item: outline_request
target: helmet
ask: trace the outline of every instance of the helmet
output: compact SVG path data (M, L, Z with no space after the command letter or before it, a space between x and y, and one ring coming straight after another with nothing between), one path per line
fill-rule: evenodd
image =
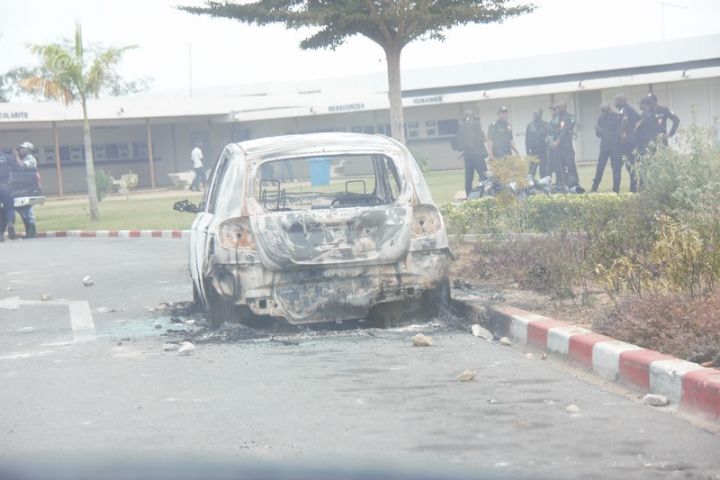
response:
M26 141L22 143L17 147L30 150L34 150L34 145L31 143L27 141Z

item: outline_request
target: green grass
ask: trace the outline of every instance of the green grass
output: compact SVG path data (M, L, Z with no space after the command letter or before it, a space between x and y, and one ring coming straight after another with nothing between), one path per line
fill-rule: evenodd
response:
M200 200L200 193L187 192L177 192L142 193L131 196L128 200L124 197L109 197L100 203L101 221L96 223L90 222L86 200L77 198L64 200L49 200L45 205L34 208L39 231L58 230L113 230L136 229L188 229L194 218L192 214L172 211L173 202L187 198L196 203ZM450 202L458 191L464 189L464 176L461 170L425 172L425 176L435 201L439 204ZM584 165L578 167L582 185L589 190L595 170L594 165ZM608 166L599 191L611 191L611 173ZM624 171L622 188L627 191L629 179ZM23 231L22 223L19 218L16 223L19 231Z
M101 222L93 222L89 220L87 201L75 199L69 200L50 200L44 206L33 207L37 218L38 230L42 231L55 230L113 230L136 229L188 229L193 220L194 215L171 210L176 201L188 198L196 203L200 198L200 194L189 192L179 192L166 196L153 198L139 197L115 197L107 198L100 203ZM21 220L18 218L16 223L21 231L23 230Z

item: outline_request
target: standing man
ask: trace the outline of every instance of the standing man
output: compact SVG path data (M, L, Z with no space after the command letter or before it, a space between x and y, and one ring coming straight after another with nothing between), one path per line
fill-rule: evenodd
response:
M678 116L668 108L660 105L659 107L657 97L654 93L649 93L647 97L650 101L650 108L654 115L656 123L657 123L661 137L661 142L666 146L668 146L668 138L675 136L680 124L680 120ZM667 123L669 119L672 123L672 124L669 134L667 130Z
M652 108L653 101L648 97L643 97L639 103L641 112L639 120L635 127L636 149L637 155L642 157L650 153L654 153L656 149L656 143L661 133L661 128L660 123L656 121L655 113Z
M193 169L195 173L194 179L190 187L190 191L199 191L201 182L204 188L207 181L203 162L204 158L202 150L202 144L199 142L195 142L193 150L191 152L191 157Z
M29 170L34 171L37 175L37 160L32 154L34 146L31 142L26 141L18 146L18 162L23 166L25 170ZM32 205L28 205L15 209L23 221L25 228L25 238L36 238L36 219L34 214Z
M477 172L481 181L487 169L486 160L488 153L485 143L486 138L481 126L479 115L471 111L467 111L463 120L459 126L457 134L453 142L453 149L457 151L463 151L462 155L464 159L465 173L465 186L466 198L468 198L472 189L475 172Z
M0 212L0 242L4 242L4 236L6 228L10 239L14 240L16 237L14 226L15 219L14 200L11 189L12 177L12 172L18 168L16 164L16 159L8 156L0 152L0 207L3 209Z
M618 194L620 189L622 166L622 160L618 152L620 132L620 123L617 113L613 112L611 105L605 102L601 107L601 112L595 128L596 136L600 138L600 148L596 171L591 191L596 193L602 178L609 158L610 160L613 179L613 191Z
M630 192L637 192L638 178L635 169L635 129L636 125L639 120L639 115L628 103L626 97L622 92L614 97L614 105L618 112L618 120L620 124L620 135L618 147L618 152L628 171L630 176Z
M558 102L552 107L553 113L553 118L550 124L550 129L552 141L550 144L550 152L552 152L555 164L556 178L556 183L563 184L569 188L573 188L578 192L583 191L579 185L579 177L575 161L575 153L573 145L574 129L575 121L573 116L567 112L567 102Z
M548 124L542 119L543 109L537 109L533 111L533 120L528 124L526 129L525 144L526 154L535 156L539 159L539 163L532 162L529 168L529 174L534 177L539 168L539 177L543 178L551 173L547 163L547 138L549 134L549 129Z
M511 126L508 122L508 108L502 105L497 111L498 119L489 125L487 138L488 142L489 159L493 161L497 159L501 159L512 154L518 155L517 149L514 143L512 130Z

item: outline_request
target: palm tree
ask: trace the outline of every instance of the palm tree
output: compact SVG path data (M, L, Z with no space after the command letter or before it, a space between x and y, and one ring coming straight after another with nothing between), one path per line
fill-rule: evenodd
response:
M77 102L81 103L83 114L83 129L87 187L91 221L99 221L99 214L92 143L87 104L89 98L97 98L104 89L118 84L118 76L115 69L126 51L136 47L132 46L123 47L95 48L90 50L93 58L89 62L85 57L85 50L82 39L82 31L80 23L76 22L74 42L70 42L28 45L29 50L40 58L40 74L29 76L18 82L23 89L51 100L62 101L67 105Z

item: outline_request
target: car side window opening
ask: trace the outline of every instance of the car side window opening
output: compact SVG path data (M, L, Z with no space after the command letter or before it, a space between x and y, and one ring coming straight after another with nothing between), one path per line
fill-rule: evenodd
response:
M205 211L209 213L214 213L216 207L218 196L219 187L222 182L230 162L229 156L224 152L219 159L216 166L212 171L211 179L209 183L210 187L206 189L205 204Z
M253 193L256 200L267 211L288 211L310 209L325 209L387 205L397 200L402 190L402 179L393 160L383 155L368 155L341 155L295 158L265 162L258 168L253 181Z

